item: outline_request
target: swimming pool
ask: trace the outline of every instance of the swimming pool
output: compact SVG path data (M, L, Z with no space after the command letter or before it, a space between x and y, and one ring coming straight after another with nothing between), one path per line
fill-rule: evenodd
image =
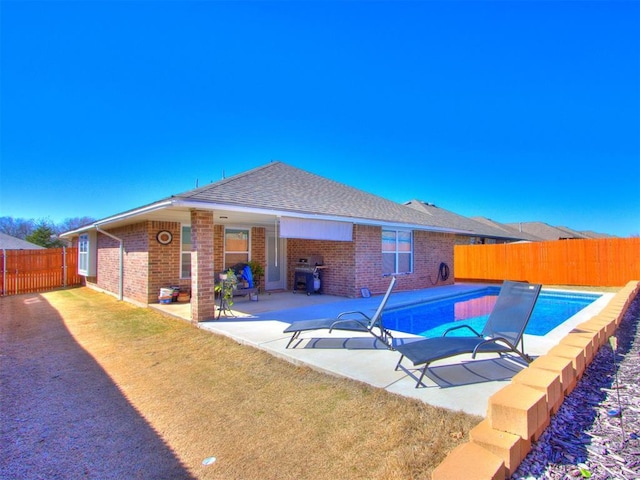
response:
M481 332L496 301L500 287L488 287L475 292L387 310L383 317L384 327L394 330L429 337L440 336L447 328L464 323ZM532 335L543 336L599 298L599 294L547 291L541 291L525 333ZM461 334L467 329L462 329L455 334Z

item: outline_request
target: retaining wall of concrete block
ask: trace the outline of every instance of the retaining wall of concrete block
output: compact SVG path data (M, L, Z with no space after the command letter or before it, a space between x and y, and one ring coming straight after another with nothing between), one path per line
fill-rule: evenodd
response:
M574 388L596 353L615 332L628 308L640 291L640 281L631 281L614 296L600 313L577 326L546 354L533 361L528 368L515 375L510 383L489 398L486 418L470 432L470 441L455 448L433 472L431 480L440 480L461 478L483 480L507 479L511 476L549 424L551 416L557 412L563 400Z

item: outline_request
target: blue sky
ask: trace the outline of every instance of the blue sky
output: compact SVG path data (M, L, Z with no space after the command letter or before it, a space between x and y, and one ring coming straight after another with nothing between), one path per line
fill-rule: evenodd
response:
M85 1L3 1L1 5L1 119L0 216L54 220L86 216L103 218L222 178L278 160L399 202L417 198L467 216L485 216L500 222L536 221L623 236L640 235L640 2L634 1L318 1Z

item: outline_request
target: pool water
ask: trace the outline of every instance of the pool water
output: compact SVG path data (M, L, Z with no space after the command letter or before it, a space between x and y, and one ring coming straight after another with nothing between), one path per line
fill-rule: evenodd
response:
M489 287L472 293L386 310L383 316L383 322L386 328L427 337L441 336L444 331L454 325L467 324L480 332L484 326L495 303L499 292L499 287ZM543 336L593 302L601 296L597 294L590 294L542 291L539 296L525 333L532 335ZM462 335L467 329L461 329L455 335Z

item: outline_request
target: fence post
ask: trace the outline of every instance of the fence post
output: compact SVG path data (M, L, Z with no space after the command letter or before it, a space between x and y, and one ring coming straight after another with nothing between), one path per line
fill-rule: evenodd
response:
M7 284L7 273L6 275L7 270L6 263L7 265L6 256L6 249L2 248L3 268L3 273L2 271L3 281L2 294L3 296L7 294L6 291L7 287L6 282Z
M63 287L66 287L67 281L67 264L66 247L62 246L63 262L63 277L62 281Z

